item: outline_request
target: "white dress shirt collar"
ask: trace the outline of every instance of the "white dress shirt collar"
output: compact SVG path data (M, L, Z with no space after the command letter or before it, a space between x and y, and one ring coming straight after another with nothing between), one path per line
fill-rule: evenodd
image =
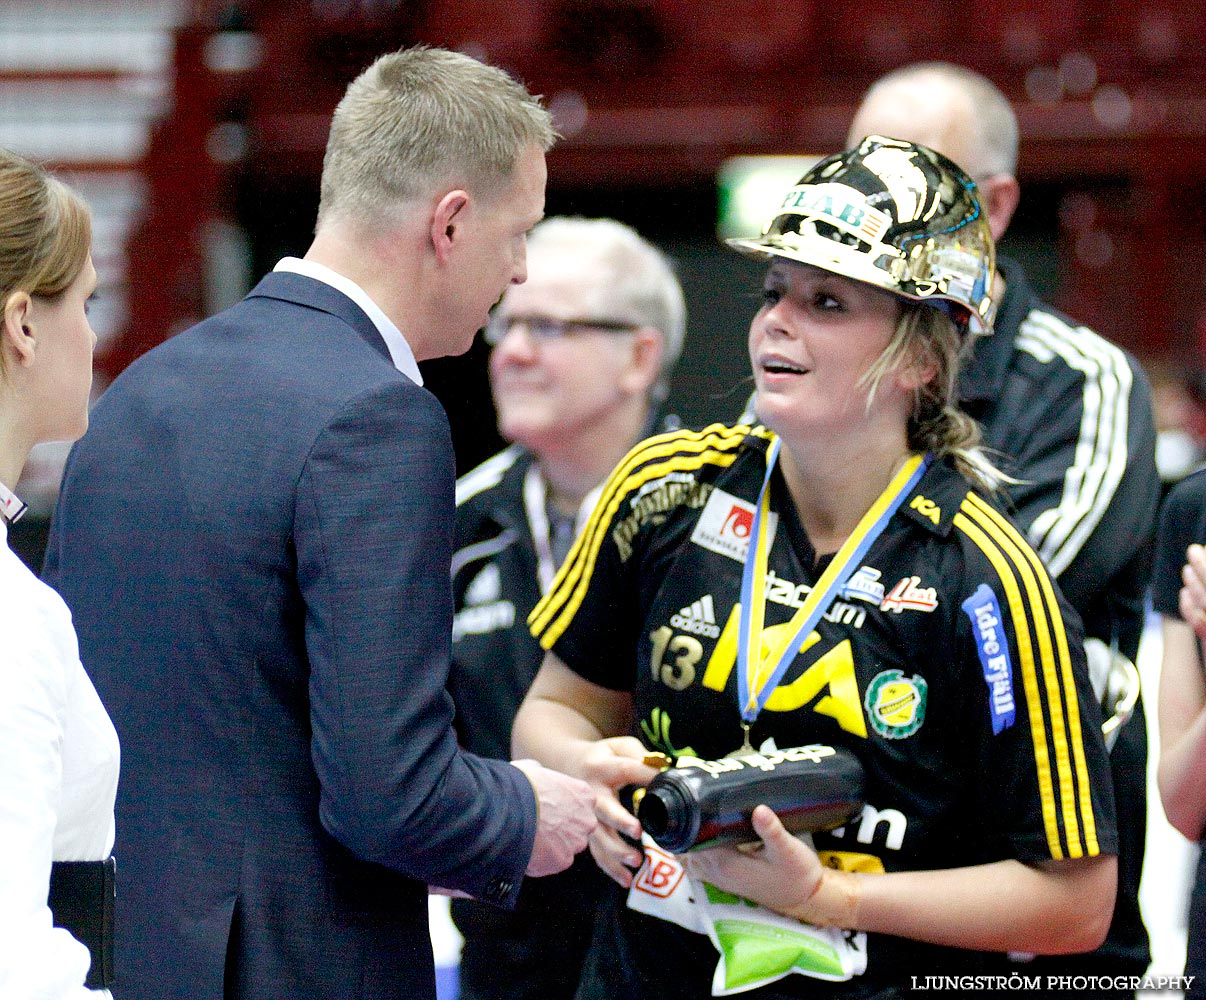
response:
M398 328L358 284L328 267L313 261L292 257L285 257L275 266L274 271L297 273L327 284L348 297L365 312L383 338L395 367L417 385L423 385L423 380L412 350L405 337Z

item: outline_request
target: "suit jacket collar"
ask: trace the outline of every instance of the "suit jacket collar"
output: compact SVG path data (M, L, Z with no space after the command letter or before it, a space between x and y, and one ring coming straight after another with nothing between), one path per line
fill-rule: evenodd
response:
M393 361L383 338L370 318L358 305L340 291L314 278L287 271L269 272L249 294L247 298L262 297L292 303L324 312L335 317L354 329L371 347L382 355L392 366Z

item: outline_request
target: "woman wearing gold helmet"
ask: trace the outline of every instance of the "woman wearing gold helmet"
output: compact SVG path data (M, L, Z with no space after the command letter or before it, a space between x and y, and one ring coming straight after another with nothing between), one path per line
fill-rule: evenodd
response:
M978 429L952 405L962 341L991 328L994 250L973 184L956 165L923 146L874 136L808 171L762 236L732 244L768 261L761 306L748 333L759 423L661 435L638 446L615 470L586 529L529 624L548 655L515 724L514 750L594 783L600 826L590 845L597 861L619 886L601 916L579 997L665 998L746 993L760 997L894 996L915 988L988 985L1006 952L1071 952L1093 948L1106 932L1114 899L1116 835L1108 767L1075 617L1025 540L993 501L998 474L977 447ZM761 753L815 743L842 748L857 756L865 774L865 807L844 827L798 839L763 805L753 812L757 848L695 850L684 859L632 844L643 832L616 792L654 777L647 753L718 759L740 748Z

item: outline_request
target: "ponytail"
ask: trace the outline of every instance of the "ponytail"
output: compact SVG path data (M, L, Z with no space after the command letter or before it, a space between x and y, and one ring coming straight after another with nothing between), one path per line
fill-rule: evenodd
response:
M915 451L928 451L941 458L949 457L963 476L989 493L997 492L1002 484L1013 480L994 466L981 446L981 431L976 421L958 408L957 386L961 356L968 338L946 313L930 305L904 300L892 341L866 375L873 389L885 375L903 363L935 369L935 376L916 390L913 410L907 429L909 447Z

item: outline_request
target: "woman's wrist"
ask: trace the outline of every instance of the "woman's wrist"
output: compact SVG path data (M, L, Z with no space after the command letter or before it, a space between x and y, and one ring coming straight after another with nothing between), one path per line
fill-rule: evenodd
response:
M824 868L813 892L806 901L794 907L786 914L814 926L847 929L859 929L858 913L861 894L862 880L857 874L828 868Z

